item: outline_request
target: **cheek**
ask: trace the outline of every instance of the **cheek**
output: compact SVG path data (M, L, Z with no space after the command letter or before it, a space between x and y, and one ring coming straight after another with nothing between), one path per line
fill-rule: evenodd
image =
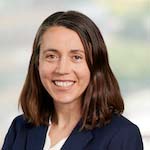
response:
M86 85L88 85L90 80L90 71L88 67L86 66L83 67L79 69L78 67L77 75L78 73L78 77L81 82Z
M41 82L45 89L48 91L48 87L50 79L50 75L51 76L48 69L45 65L42 64L41 66L39 63L39 74Z
M40 79L42 80L46 78L49 73L48 67L45 66L47 65L39 64L39 71Z
M84 78L86 79L84 79L86 83L87 87L90 81L90 73L87 69L87 71L85 71L85 75Z

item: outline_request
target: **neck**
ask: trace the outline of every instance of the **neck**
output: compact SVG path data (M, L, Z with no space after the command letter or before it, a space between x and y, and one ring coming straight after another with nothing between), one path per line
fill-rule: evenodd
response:
M79 104L73 105L75 104L57 104L59 103L53 105L55 105L55 112L56 112L54 116L54 117L53 119L52 117L52 122L53 124L58 126L59 127L63 128L67 126L67 127L70 126L75 126L77 124L81 117L81 105ZM53 120L57 120L55 121L53 121Z

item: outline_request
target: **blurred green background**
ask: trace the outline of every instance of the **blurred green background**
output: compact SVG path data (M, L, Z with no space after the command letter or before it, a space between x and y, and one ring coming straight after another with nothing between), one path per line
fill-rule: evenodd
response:
M28 64L31 53L34 37L37 30L42 21L48 16L56 11L67 10L77 10L89 16L97 25L101 31L107 46L109 55L109 59L111 67L118 80L125 103L125 110L124 115L133 122L138 125L141 131L144 142L145 150L149 150L150 144L150 118L149 120L150 112L150 66L149 68L150 60L150 0L81 0L57 0L53 1L47 0L12 0L1 0L0 3L0 121L1 119L0 128L0 148L2 144L4 137L13 118L22 112L18 108L18 98L27 72Z

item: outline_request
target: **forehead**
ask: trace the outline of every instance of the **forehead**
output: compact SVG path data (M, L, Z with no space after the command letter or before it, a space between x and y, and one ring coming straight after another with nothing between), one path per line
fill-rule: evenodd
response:
M44 49L52 48L55 49L80 49L84 50L83 45L79 36L75 31L62 26L52 26L54 27L49 27L45 32L42 37L41 42L41 50Z

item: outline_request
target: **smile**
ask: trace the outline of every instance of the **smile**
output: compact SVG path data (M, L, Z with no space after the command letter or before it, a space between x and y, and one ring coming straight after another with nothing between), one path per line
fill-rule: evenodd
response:
M53 82L56 86L63 87L67 87L71 86L76 82L72 81L53 81Z

